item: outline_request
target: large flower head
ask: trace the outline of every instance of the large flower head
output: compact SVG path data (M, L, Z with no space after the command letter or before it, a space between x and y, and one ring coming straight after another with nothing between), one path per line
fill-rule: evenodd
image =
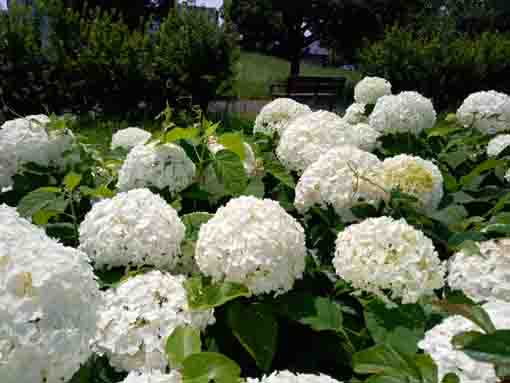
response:
M95 344L96 351L101 354L106 354L112 367L118 370L132 371L139 369L152 369L164 371L168 364L165 352L165 346L167 338L179 326L188 325L201 330L215 321L212 310L190 312L187 303L187 295L183 284L186 279L182 276L175 276L157 271L152 271L145 274L140 274L128 279L115 289L109 290L105 293L105 302L98 321L98 332Z
M315 204L325 207L330 204L340 216L349 216L349 208L355 204L363 201L370 202L378 199L378 191L374 185L370 183L370 178L375 179L374 175L381 166L381 161L374 155L351 146L342 146L332 149L321 156L318 160L308 167L300 178L296 187L296 195L294 204L300 212L305 212Z
M492 90L473 93L466 98L463 103L457 111L457 117L459 122L466 127L472 127L486 134L495 134L506 130L510 130L510 96Z
M247 378L247 383L342 383L327 375L321 374L316 374L294 373L287 370L281 371L276 371L269 375L261 377L261 379Z
M447 373L455 373L460 379L460 383L496 383L500 382L496 375L493 364L481 362L474 360L461 350L456 350L451 342L454 336L466 331L481 331L481 329L471 321L461 316L452 316L445 319L441 324L437 325L427 332L424 339L419 343L419 347L431 356L438 368L438 379L440 382ZM492 301L483 305L484 308L497 329L506 329L510 328L510 303L499 301Z
M75 249L66 247L47 237L43 230L33 225L19 216L15 209L1 204L0 209L0 374L2 383L30 383L39 382L56 383L67 382L91 355L89 344L96 332L97 308L100 303L100 292L86 255Z
M360 123L364 123L368 122L368 118L365 114L366 105L361 103L353 103L347 108L343 117L342 118L344 121L352 125L355 125Z
M461 290L468 296L476 301L491 300L496 299L510 301L510 239L503 239L486 241L478 244L481 256L467 254L462 251L458 252L450 259L449 266L448 284L452 289Z
M509 134L505 134L503 135L498 135L491 139L488 144L487 149L487 155L490 157L495 157L502 153L509 145L510 147L510 136Z
M376 104L377 100L381 97L387 95L391 95L391 89L392 87L389 81L379 77L366 77L359 81L356 85L354 91L354 98L357 103L372 105Z
M444 280L445 267L440 260L431 240L420 231L407 224L404 219L396 220L385 216L377 218L370 218L358 224L352 225L340 232L336 241L336 250L333 262L337 274L343 279L352 283L353 287L377 295L388 304L392 305L391 299L401 298L403 304L410 303L415 303L420 297L432 294L434 289L442 288ZM389 299L385 293L386 289L390 294Z
M402 154L384 160L381 171L379 175L379 182L387 191L398 187L401 191L414 196L418 199L418 204L425 210L435 210L441 201L443 196L443 179L442 174L438 167L430 161L425 160L419 157Z
M14 143L4 141L0 141L0 194L3 190L7 190L12 187L14 182L13 177L17 173L18 167L18 162L15 155Z
M394 95L384 96L379 99L369 118L370 126L383 134L408 133L416 135L420 134L424 130L433 127L436 121L436 113L430 100L413 91L408 91Z
M317 111L297 118L291 122L289 126L282 135L276 152L279 159L288 169L302 172L328 150L341 145L351 145L369 151L375 147L378 134L368 127L363 127L357 125L355 129L336 114L326 111Z
M258 132L270 135L277 133L280 135L284 132L290 122L295 118L301 115L306 114L311 112L311 109L306 105L300 103L288 98L278 98L264 106L256 117L254 129L254 133Z
M18 165L31 162L43 166L59 166L63 165L62 157L64 152L70 148L73 141L74 137L69 130L48 131L47 127L51 120L46 115L33 115L27 117L10 120L4 123L0 129L0 147L5 150L9 150L9 156L16 159Z
M278 295L291 289L296 279L301 277L304 270L306 251L304 231L300 224L275 201L244 196L230 200L224 207L219 208L214 217L201 226L196 247L196 261L202 273L212 277L215 281L223 280L245 284L253 294L274 292Z
M115 197L95 203L91 210L87 214L79 229L80 239L80 249L87 253L97 269L125 266L133 266L152 265L158 268L172 269L179 263L180 245L185 235L185 228L174 208L169 205L159 196L146 189L135 189L128 192L119 193Z
M136 188L153 187L160 189L166 189L171 193L177 193L183 190L191 184L194 178L196 169L194 164L181 147L172 143L166 144L151 143L144 145L141 144L134 147L129 153L119 172L117 186L120 190L125 191Z
M182 376L177 370L173 370L168 374L163 373L157 370L152 372L140 371L131 371L128 375L121 383L182 383Z
M137 127L127 127L129 128L122 129L118 131L112 136L111 149L122 148L129 150L135 146L139 144L145 144L152 136L150 132L144 130Z

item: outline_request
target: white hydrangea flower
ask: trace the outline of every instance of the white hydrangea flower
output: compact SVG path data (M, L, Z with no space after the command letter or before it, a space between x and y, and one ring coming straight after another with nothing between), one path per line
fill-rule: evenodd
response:
M182 383L182 377L180 373L176 370L172 370L169 374L165 374L157 370L152 372L138 371L131 371L128 375L121 383Z
M374 109L369 118L370 127L384 134L404 133L408 132L416 135L420 134L423 130L433 127L436 121L436 113L430 100L413 91L402 92L397 95L384 96L379 99Z
M243 165L247 175L252 175L256 168L256 159L255 154L252 148L248 143L244 142L243 144L244 148L245 157L243 161ZM209 150L214 154L226 148L223 145L218 143L216 137L209 137L208 146Z
M151 138L152 134L149 132L144 130L137 127L127 127L129 128L122 129L118 131L112 136L111 149L122 148L129 150L135 146L139 144L145 144Z
M17 159L15 155L15 151L14 146L11 142L0 141L0 192L6 191L12 188L13 184L13 176L17 173L18 169L18 164Z
M473 93L466 98L461 106L457 111L457 117L459 122L466 127L473 127L483 133L490 134L495 134L506 130L510 130L510 96L492 90Z
M124 266L134 266L151 265L170 270L179 263L180 247L185 235L185 227L174 208L168 204L159 196L146 189L135 189L128 192L119 193L115 197L97 202L87 214L79 228L80 240L80 249L89 255L96 268L100 269Z
M261 133L271 135L277 133L280 135L284 132L291 120L297 117L311 112L311 109L306 105L300 103L288 98L278 98L264 106L256 117L254 128L254 133Z
M294 373L287 370L281 371L276 371L269 375L264 376L260 379L252 378L247 378L246 381L248 383L343 383L327 375L323 374L316 374Z
M156 142L144 145L137 145L130 151L118 174L118 181L117 186L120 190L125 191L136 188L151 187L155 187L159 189L168 189L169 192L174 193L182 191L192 183L195 176L196 169L194 164L181 147L172 143L158 145Z
M347 108L343 117L344 121L352 125L355 125L360 123L364 123L368 122L368 118L365 114L366 105L361 103L353 103Z
M354 91L354 98L357 104L358 103L373 105L376 104L377 100L381 97L387 95L391 95L391 86L390 82L383 78L377 77L366 77L359 81L356 85Z
M201 272L217 281L223 280L241 283L247 286L253 294L259 294L273 292L277 295L290 290L295 280L301 278L305 267L306 249L304 231L300 224L275 201L247 196L232 199L223 207L219 208L214 217L201 226L196 247L195 259Z
M499 155L501 153L509 146L510 146L510 134L505 134L507 135L498 135L490 140L487 147L487 155L490 157L495 157Z
M336 241L336 250L333 262L337 274L343 279L352 283L355 288L372 293L378 296L389 305L393 305L392 299L401 298L403 304L415 303L420 297L433 294L433 290L441 288L444 284L445 265L441 262L431 240L420 231L407 224L404 219L397 220L383 216L383 217L367 219L361 223L352 225L340 232ZM384 290L389 290L390 298L386 297Z
M460 379L460 383L496 383L500 382L496 375L493 364L476 361L460 350L456 350L451 343L453 337L461 332L470 331L482 331L479 327L469 320L461 316L454 315L447 318L440 324L435 326L425 334L425 338L419 342L418 346L431 356L438 368L438 377L440 381L447 373L455 373ZM492 301L483 305L497 329L506 329L510 328L510 303L501 301Z
M0 146L1 148L10 150L9 156L16 159L18 166L25 163L32 162L42 166L63 166L62 154L71 147L74 137L69 130L48 132L46 128L50 121L48 117L44 115L33 115L22 118L11 120L4 123L0 129Z
M418 198L420 206L425 210L436 210L443 197L443 179L442 174L438 167L432 162L419 157L402 154L384 160L382 166L382 170L379 175L379 183L387 190L398 187L404 192L412 195Z
M105 302L98 321L98 332L95 344L96 351L100 354L106 354L112 367L118 370L132 371L139 369L152 369L164 371L168 365L165 349L166 339L179 326L187 325L202 330L208 325L215 322L213 310L201 311L190 311L187 304L187 295L183 284L186 279L182 276L173 276L156 270L147 273L134 276L121 284L115 289L108 290L105 294Z
M367 179L373 178L375 181L375 174L382 164L380 160L374 155L351 146L342 146L330 150L321 156L318 160L308 167L300 178L296 187L294 204L298 211L303 213L316 204L325 207L330 204L341 217L350 217L350 207L362 201L370 202L379 199L380 192Z
M336 114L326 111L317 111L297 118L290 123L287 129L283 133L276 151L278 157L283 164L290 170L301 172L318 159L322 154L335 147L343 145L351 145L367 151L373 150L376 145L376 141L379 135L374 130L364 126L356 125L356 128L346 122Z
M461 251L455 254L449 261L449 267L448 284L452 289L461 290L472 299L476 301L492 300L495 299L510 301L510 239L502 239L498 240L490 240L478 244L482 256L470 255Z
M47 237L44 231L19 216L15 209L4 205L0 205L0 375L2 383L56 383L67 382L91 355L90 342L96 333L97 309L101 302L101 297L95 277L86 255L75 249L66 247Z

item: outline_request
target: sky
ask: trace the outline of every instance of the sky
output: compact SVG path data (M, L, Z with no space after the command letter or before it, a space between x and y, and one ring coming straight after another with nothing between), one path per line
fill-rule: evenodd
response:
M0 0L0 9L7 9L7 8L6 4L7 0Z
M222 6L223 2L223 0L196 0L196 4L199 5L203 5L209 7L214 7L219 8ZM0 1L4 1L5 0L0 0Z

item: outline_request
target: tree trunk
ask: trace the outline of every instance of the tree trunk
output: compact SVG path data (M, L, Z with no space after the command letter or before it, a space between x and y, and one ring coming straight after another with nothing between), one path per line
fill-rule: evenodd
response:
M300 57L299 53L298 55L293 55L293 57L291 59L290 76L298 76L300 72L301 55Z

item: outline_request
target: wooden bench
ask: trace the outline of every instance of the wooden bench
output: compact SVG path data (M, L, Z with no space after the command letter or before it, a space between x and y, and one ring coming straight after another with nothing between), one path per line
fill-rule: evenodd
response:
M287 97L302 100L308 100L313 99L316 104L321 100L326 100L330 110L334 108L335 104L340 98L345 85L346 79L342 77L296 76L292 76L284 80L270 84L270 91L272 99L283 97Z

